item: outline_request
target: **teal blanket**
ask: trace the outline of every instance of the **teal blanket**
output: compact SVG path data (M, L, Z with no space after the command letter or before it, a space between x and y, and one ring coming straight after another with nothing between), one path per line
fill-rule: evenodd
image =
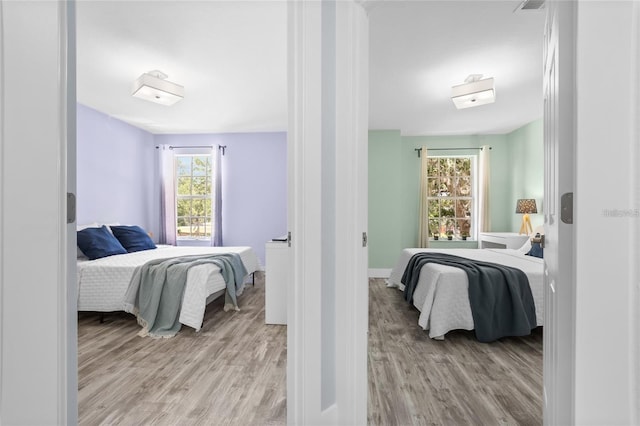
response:
M180 311L188 272L191 267L206 264L213 264L219 267L226 284L225 301L225 311L231 309L238 310L237 298L236 293L240 290L247 272L239 255L235 253L224 254L187 256L167 259L159 259L150 261L138 269L133 275L129 290L135 293L135 305L133 311L138 315L138 321L144 328L140 335L148 334L154 337L173 337L181 327L179 320Z

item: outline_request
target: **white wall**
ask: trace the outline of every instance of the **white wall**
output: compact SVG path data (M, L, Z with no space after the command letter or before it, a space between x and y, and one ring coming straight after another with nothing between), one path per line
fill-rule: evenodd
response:
M638 135L639 99L638 82L639 62L638 25L640 16L638 2L580 1L578 5L577 70L577 126L575 214L576 296L575 424L637 424L638 418L638 325L638 222L640 218L638 208Z

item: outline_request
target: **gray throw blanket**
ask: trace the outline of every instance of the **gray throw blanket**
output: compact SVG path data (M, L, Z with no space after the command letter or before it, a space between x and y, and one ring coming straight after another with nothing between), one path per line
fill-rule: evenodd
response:
M199 255L153 260L146 263L135 271L125 298L125 310L137 314L139 324L144 327L141 335L150 335L154 337L173 337L181 327L179 317L188 270L195 266L205 264L213 264L219 267L226 284L225 301L225 311L231 309L239 310L237 303L236 292L242 288L244 276L248 273L239 255L234 253L210 255ZM136 304L127 303L134 294Z
M424 252L415 254L410 260L404 272L401 282L405 285L404 296L407 302L412 303L415 289L418 282L422 266L429 262L456 267L464 270L468 276L469 286L468 291L475 331L477 339L482 342L490 342L506 336L519 336L528 335L537 326L534 301L526 274L519 269L498 264L474 260L442 253L430 253Z

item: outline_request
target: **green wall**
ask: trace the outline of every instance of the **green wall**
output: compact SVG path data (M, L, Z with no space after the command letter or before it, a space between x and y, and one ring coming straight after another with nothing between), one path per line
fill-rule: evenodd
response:
M402 139L399 131L389 130L391 131L369 131L369 180L368 184L369 196L368 240L369 244L369 265L386 265L399 254L398 247L402 246L403 236L406 231L402 228L406 225L403 219L407 192L398 190L403 184L401 150Z
M414 149L424 146L431 148L470 147L491 146L491 181L490 204L491 231L518 232L522 216L515 214L516 198L537 198L539 204L542 198L543 176L542 121L539 120L505 135L435 136L402 136L399 130L373 130L369 132L369 268L393 268L402 248L416 247L418 242L419 190L420 162ZM475 241L463 242L445 242L434 242L430 246L453 248L478 246ZM453 155L478 154L478 150L457 150L453 151L438 151L438 155ZM534 226L540 222L541 215L531 215Z
M542 120L538 120L516 130L509 134L509 162L511 166L511 177L512 181L510 197L512 204L512 209L510 230L517 232L520 228L522 221L522 215L514 213L516 200L520 198L532 198L536 199L537 208L539 213L530 215L533 228L543 224L542 203L544 188L544 160L543 137L543 125Z

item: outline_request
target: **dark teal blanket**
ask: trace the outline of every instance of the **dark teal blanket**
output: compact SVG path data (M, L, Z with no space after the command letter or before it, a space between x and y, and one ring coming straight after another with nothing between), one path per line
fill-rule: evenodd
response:
M425 252L415 254L410 260L404 272L401 282L405 285L404 296L407 302L412 303L415 289L419 279L421 267L430 262L459 268L464 270L467 274L469 283L468 290L476 337L480 342L490 342L506 336L518 336L529 335L536 326L535 306L528 279L525 273L519 269L498 264L479 261L442 253L432 253Z
M135 303L139 323L144 327L143 334L147 333L155 337L171 337L177 333L181 326L179 319L185 285L189 269L195 266L205 264L213 264L219 267L226 284L225 309L238 309L236 293L241 287L245 276L247 272L239 255L234 253L210 255L198 255L156 260L149 261L134 273L129 289L137 288Z

